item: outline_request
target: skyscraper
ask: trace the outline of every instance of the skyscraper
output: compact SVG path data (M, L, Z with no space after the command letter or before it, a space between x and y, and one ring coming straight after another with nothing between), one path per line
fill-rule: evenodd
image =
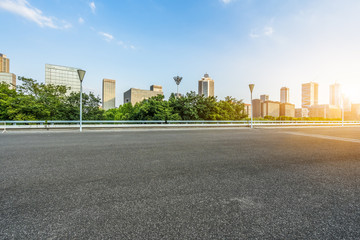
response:
M102 90L102 108L105 110L112 109L110 108L115 108L115 80L107 79L103 79Z
M65 87L70 87L70 89L67 93L74 92L80 92L80 82L77 70L79 70L77 68L61 66L48 64L45 64L45 84L62 85L67 86Z
M10 62L9 57L8 59L6 55L0 53L0 83L4 82L9 85L10 90L11 89L15 89L16 87L16 75L12 73L9 72L10 68Z
M204 95L205 97L209 97L214 96L214 80L210 78L208 74L206 73L198 83L198 94L200 95Z
M341 85L337 83L330 85L330 91L329 98L330 96L329 103L331 105L340 107L341 105Z
M312 82L308 83L302 84L302 107L309 107L313 105L317 105L318 103L318 83Z
M9 66L10 62L9 64L10 60L9 60L6 55L0 53L0 72L7 73L9 73Z
M289 97L289 88L285 87L282 87L280 91L280 102L283 103L288 103L290 102Z

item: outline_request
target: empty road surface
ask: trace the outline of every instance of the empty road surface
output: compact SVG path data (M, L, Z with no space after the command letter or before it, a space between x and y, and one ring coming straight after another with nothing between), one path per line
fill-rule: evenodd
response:
M360 127L343 128L213 129L86 131L82 133L74 132L8 132L0 135L0 239L211 239L360 239Z

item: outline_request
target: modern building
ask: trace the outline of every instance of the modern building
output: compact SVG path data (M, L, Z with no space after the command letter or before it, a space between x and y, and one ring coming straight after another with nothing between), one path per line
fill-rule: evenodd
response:
M10 73L0 72L0 83L4 82L9 85L9 88L12 89L16 89L16 75L12 73Z
M253 116L254 118L258 118L262 117L262 101L259 99L253 99L252 102L253 112Z
M262 117L269 116L274 117L276 118L280 116L280 102L274 101L266 101L261 103L262 107L261 106L262 112Z
M198 94L200 95L204 95L205 97L209 97L214 96L214 80L206 73L202 79L198 81Z
M329 104L335 106L339 106L339 108L342 104L341 99L341 85L337 83L330 85L329 103Z
M317 105L318 103L318 84L319 83L312 82L308 83L302 84L302 107L309 107L313 105Z
M269 101L269 95L263 94L264 95L260 95L260 99L262 102Z
M295 105L290 103L280 103L280 116L282 116L294 118L295 116Z
M290 101L289 92L289 88L285 87L282 87L280 91L280 102L283 103L289 103Z
M105 110L115 108L115 80L107 79L103 79L102 88L102 108Z
M124 104L129 102L133 105L134 105L138 102L140 102L145 99L159 95L163 95L162 86L156 85L152 85L150 88L150 90L144 90L140 89L132 88L125 92L124 93Z
M332 105L326 104L323 104L319 105L313 105L307 109L309 109L309 117L312 118L320 118L337 119L341 119L342 115L342 111L340 107Z
M295 111L295 117L298 118L308 118L309 116L309 109L307 108L296 108Z
M352 115L351 116L351 120L360 120L360 104L351 104L351 111Z
M10 61L8 57L7 59L7 56L1 53L0 54L0 72L5 73L9 73L10 69Z
M244 113L246 116L247 117L251 117L251 104L244 104Z
M9 85L9 88L12 89L16 89L16 75L12 73L10 73L10 62L9 57L8 59L6 55L0 53L0 83L4 82Z
M77 70L79 69L77 68L54 65L49 64L45 64L45 84L61 85L65 86L69 88L68 93L73 92L80 92L80 82Z

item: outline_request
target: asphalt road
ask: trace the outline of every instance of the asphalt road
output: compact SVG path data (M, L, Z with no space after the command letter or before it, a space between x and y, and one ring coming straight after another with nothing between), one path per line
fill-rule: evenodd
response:
M68 132L13 132L0 134L0 239L42 239L46 238L77 239L360 239L360 128L306 128L302 129L254 129L152 130Z

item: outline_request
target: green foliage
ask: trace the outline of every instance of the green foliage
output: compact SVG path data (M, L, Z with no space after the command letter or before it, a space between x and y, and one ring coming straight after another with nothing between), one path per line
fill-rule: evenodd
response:
M215 97L206 97L197 95L195 92L190 92L184 96L177 98L173 93L168 100L164 100L164 96L160 95L144 100L134 105L127 103L116 108L105 111L99 108L100 102L100 98L95 96L93 93L87 94L83 93L83 119L86 120L184 120L237 120L245 118L244 109L244 105L241 100L237 100L231 97L226 97L225 100L218 101ZM9 89L7 84L0 84L0 120L79 120L79 101L80 97L79 93L66 94L68 89L64 86L59 86L37 83L37 81L29 78L19 77L22 84L17 87L17 91Z
M105 112L105 118L108 120L182 120L237 120L245 118L244 109L244 105L242 102L228 96L224 101L217 101L215 97L206 97L197 95L195 92L190 92L185 96L177 98L173 93L167 102L161 94L138 103L133 106L129 103L124 104L117 109L111 109Z
M69 90L64 86L59 86L37 83L37 81L30 78L19 77L18 79L23 83L17 86L17 91L9 89L7 84L0 84L0 119L3 120L79 120L79 93L72 93L68 96L65 91ZM83 120L99 120L104 119L104 110L99 109L100 99L92 94L94 93L87 94L83 93Z

